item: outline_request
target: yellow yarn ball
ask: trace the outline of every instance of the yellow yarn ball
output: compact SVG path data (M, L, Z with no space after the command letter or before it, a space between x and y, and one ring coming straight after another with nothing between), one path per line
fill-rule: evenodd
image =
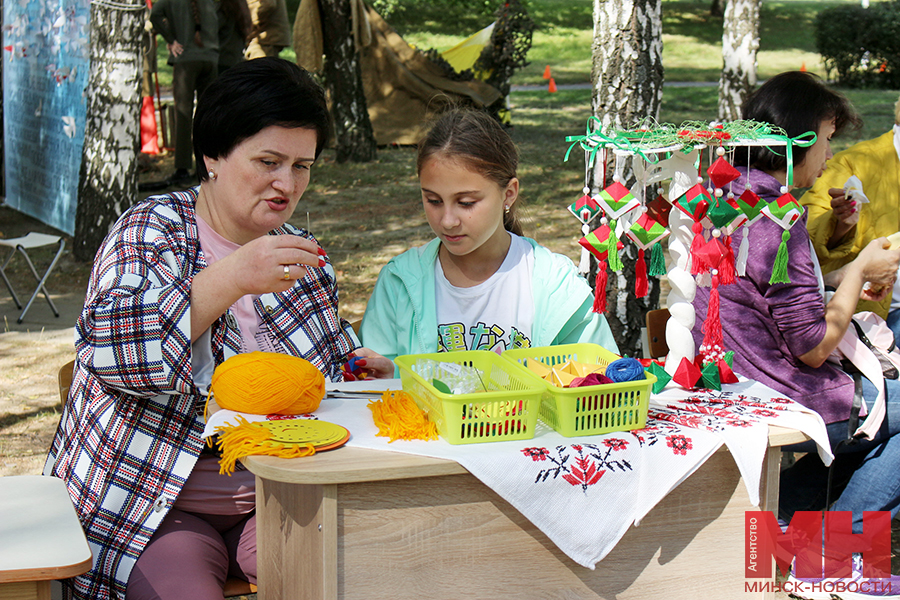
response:
M220 408L254 414L276 414L291 415L315 412L325 394L324 376L316 367L304 359L290 355L257 351L233 356L217 366L212 377L211 394Z

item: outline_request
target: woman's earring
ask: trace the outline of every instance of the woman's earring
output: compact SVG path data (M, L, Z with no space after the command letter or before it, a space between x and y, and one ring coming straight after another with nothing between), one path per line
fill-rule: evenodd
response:
M213 180L215 180L217 177L216 173L212 170L209 170L208 173L209 178Z
M505 214L508 214L510 211L510 206L505 204L504 209Z

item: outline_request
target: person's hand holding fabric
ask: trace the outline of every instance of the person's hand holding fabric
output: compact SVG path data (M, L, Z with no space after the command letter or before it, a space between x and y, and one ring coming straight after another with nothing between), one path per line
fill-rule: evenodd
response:
M356 349L351 355L352 368L345 365L343 372L346 381L350 381L368 379L379 379L392 378L395 372L394 363L390 360L375 352L365 347L361 347Z

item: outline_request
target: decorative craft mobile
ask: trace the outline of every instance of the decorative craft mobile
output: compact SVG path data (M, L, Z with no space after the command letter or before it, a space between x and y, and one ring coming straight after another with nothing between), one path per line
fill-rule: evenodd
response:
M587 193L586 193L567 208L583 225L587 225L595 217L601 212L600 205Z
M566 138L571 143L565 160L576 146L584 150L586 183L583 196L568 208L583 225L581 272L585 273L588 252L600 262L595 283L594 311L605 312L608 270L621 270L619 234L628 238L638 247L635 292L639 298L647 294L647 276L667 274L671 290L667 301L671 315L665 332L669 351L664 367L654 362L650 366L657 376L659 390L670 381L687 388L701 386L720 390L721 384L737 381L731 368L734 352L725 348L718 308L718 287L732 283L745 272L749 246L746 226L765 216L785 229L773 269L771 283L788 283L786 243L804 208L787 192L792 182L792 147L808 147L816 141L813 131L792 139L779 128L755 121L738 121L722 124L690 122L677 126L647 121L630 130L602 131L597 117L589 118L585 134ZM783 147L788 161L787 182L779 199L767 204L753 192L749 183L735 191L732 186L742 173L729 161L735 148L745 146ZM698 282L711 287L708 310L702 326L704 339L697 353L691 332L697 317L692 304ZM630 190L622 183L621 167L629 159L638 182ZM586 181L596 164L602 164L603 177L592 195ZM610 151L615 157L615 175L611 184L606 182L606 161ZM671 263L667 272L660 242L667 238ZM711 163L706 170L706 187L703 176L703 150L707 150ZM731 236L741 234L737 259L733 252ZM599 227L591 231L587 224L602 213ZM652 248L649 270L645 261L647 248Z
M625 234L638 246L638 259L636 263L635 296L640 298L646 296L648 292L648 271L645 259L645 250L652 245L649 274L658 277L666 274L664 252L659 242L671 234L662 224L655 220L645 211L630 228Z
M787 271L788 257L787 242L790 238L790 228L799 220L803 213L803 208L786 189L782 188L784 193L774 201L767 204L761 212L771 220L779 224L783 228L782 239L778 249L769 283L791 283Z
M594 312L605 313L606 305L607 263L608 259L613 271L621 270L622 266L618 252L619 243L608 224L604 223L601 226L579 240L579 244L598 259L598 267L595 282L595 298L593 308Z

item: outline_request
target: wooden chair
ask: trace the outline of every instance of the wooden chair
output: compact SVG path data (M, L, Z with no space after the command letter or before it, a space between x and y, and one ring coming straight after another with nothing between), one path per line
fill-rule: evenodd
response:
M75 360L73 360L60 367L58 374L58 383L61 402L64 405L67 400L69 390L72 384Z
M241 579L232 577L227 580L223 592L223 597L228 598L246 595L256 593L257 586ZM69 390L72 384L75 361L72 360L61 367L58 373L58 379L60 398L63 404L66 402Z
M648 311L645 316L647 332L648 348L647 350L650 358L661 358L666 356L669 351L666 340L666 324L670 316L669 309L659 309Z

